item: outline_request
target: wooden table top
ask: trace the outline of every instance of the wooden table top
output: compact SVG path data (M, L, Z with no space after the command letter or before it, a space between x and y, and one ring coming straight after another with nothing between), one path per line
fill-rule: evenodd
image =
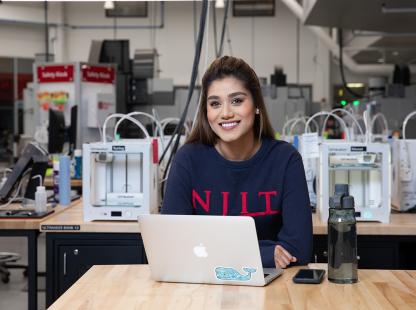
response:
M102 265L93 267L56 301L49 309L55 310L66 309L124 309L249 309L416 309L416 271L390 270L358 270L359 283L353 284L338 284L330 283L326 278L320 285L300 284L292 283L292 277L300 267L292 267L284 271L283 275L265 287L258 287L170 283L154 282L150 277L150 271L147 265ZM325 269L326 265L316 264L312 267L320 267Z
M0 218L0 230L7 229L15 229L39 230L42 222L48 220L52 219L54 216L58 215L69 208L79 203L79 200L74 202L69 206L62 206L58 205L53 208L54 212L47 216L43 218L27 218L23 219L13 218ZM12 204L6 208L0 208L1 209L22 209L22 206L19 204Z
M82 179L73 179L72 177L71 182L71 187L82 187ZM44 186L47 187L53 187L53 178L51 177L46 177L44 181Z
M62 231L62 227L66 225L71 226L78 225L80 229L72 232L122 233L139 233L139 227L136 221L102 221L84 222L83 217L82 203L79 203L73 207L67 208L64 212L46 220L41 224L44 226L48 225L48 229L41 228L42 231ZM392 213L390 224L386 224L375 222L358 222L357 227L357 233L360 235L416 235L416 213L412 214L404 214ZM320 220L318 214L313 214L313 233L316 235L323 235L327 234L327 223ZM53 229L55 226L61 229Z
M41 226L41 231L48 232L72 232L77 233L81 232L112 233L140 233L137 221L99 221L85 222L83 218L83 210L82 199L79 203L59 214L43 222ZM70 229L78 225L80 229Z

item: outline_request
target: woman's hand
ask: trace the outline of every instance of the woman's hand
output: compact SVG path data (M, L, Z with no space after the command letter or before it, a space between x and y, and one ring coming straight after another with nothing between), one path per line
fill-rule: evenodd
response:
M274 255L274 259L276 267L277 268L286 268L289 264L297 261L297 258L293 256L286 250L281 246L279 245L278 244L275 248Z

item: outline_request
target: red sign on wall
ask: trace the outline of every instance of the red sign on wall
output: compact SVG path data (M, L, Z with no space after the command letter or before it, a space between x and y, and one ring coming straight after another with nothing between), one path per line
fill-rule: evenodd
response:
M37 67L37 77L38 83L44 83L65 82L72 82L74 79L74 65L58 65L56 66L41 66Z
M112 84L115 82L115 71L113 67L107 67L95 66L83 65L81 70L82 72L82 81L87 82L99 83Z

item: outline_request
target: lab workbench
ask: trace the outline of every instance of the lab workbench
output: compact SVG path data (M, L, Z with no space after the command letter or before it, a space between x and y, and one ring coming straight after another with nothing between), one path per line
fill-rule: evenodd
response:
M83 222L82 202L43 222L41 226L41 231L46 232L47 262L47 305L50 305L93 265L132 264L143 264L147 263L144 247L140 235L139 224L135 221L105 221ZM416 258L411 252L416 246L416 214L392 214L389 224L369 222L359 222L357 226L358 240L359 268L380 269L416 269ZM322 263L326 263L327 237L327 228L326 223L321 221L317 214L313 214L314 251L312 261Z
M330 283L326 278L320 285L296 284L291 279L299 267L287 268L281 276L265 287L258 287L223 285L212 285L177 283L164 283L151 280L149 267L145 265L108 265L104 266L94 266L51 306L49 310L79 309L170 309L345 309L416 309L416 271L393 270L358 270L359 283L346 285ZM310 267L321 268L326 266L318 264Z

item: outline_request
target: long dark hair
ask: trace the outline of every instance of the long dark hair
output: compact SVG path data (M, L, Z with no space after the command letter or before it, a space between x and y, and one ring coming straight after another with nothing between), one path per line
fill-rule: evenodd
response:
M270 122L266 109L261 91L260 84L257 76L253 69L242 59L229 56L224 56L213 61L205 73L202 80L202 87L201 102L199 108L195 126L188 137L187 143L193 143L198 142L209 145L214 145L219 138L213 131L210 126L207 117L207 92L212 82L231 76L241 81L246 89L250 91L255 107L259 110L259 114L255 114L255 118L253 126L254 136L260 139L265 137L274 139L274 130Z

